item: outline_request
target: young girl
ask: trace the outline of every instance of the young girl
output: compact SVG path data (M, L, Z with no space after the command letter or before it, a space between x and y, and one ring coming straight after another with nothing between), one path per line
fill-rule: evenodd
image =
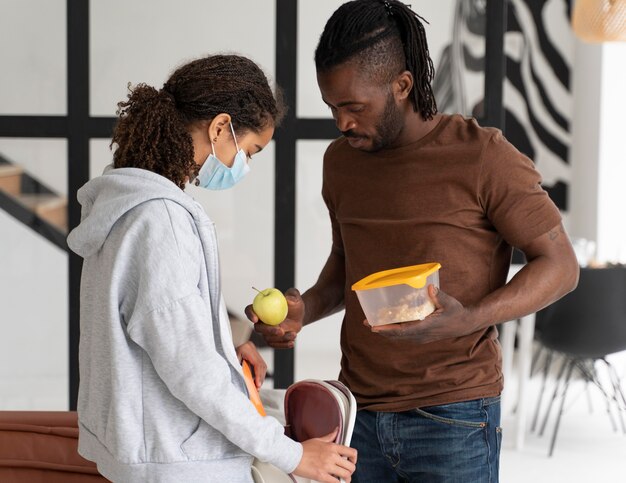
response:
M252 457L271 463L286 472L321 481L336 482L336 476L349 481L356 461L356 450L331 443L333 435L299 444L285 436L281 425L273 418L260 416L248 399L238 355L263 368L263 361L250 343L235 352L221 291L215 227L200 205L183 191L189 180L207 189L228 189L249 173L248 159L268 144L282 113L262 71L250 60L236 55L217 55L195 60L177 69L160 91L141 83L131 91L126 102L119 103L119 119L113 136L114 168L83 186L77 194L83 210L81 224L67 237L70 248L84 258L81 291L80 385L78 402L80 455L96 462L102 475L116 482L250 482Z

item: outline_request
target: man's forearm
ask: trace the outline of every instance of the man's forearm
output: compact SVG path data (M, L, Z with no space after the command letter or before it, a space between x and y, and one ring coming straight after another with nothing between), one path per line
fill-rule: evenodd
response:
M533 253L528 257L529 261L512 279L508 284L490 294L473 307L468 307L471 313L471 322L477 330L485 326L499 323L518 318L537 311L556 301L576 287L578 278L578 265L566 233L559 227L542 236L539 253ZM534 247L529 247L531 253ZM551 250L544 249L549 246Z
M562 276L559 271L550 272L544 268L544 260L536 260L526 265L507 285L493 292L483 299L475 307L468 307L472 314L471 318L476 330L492 325L516 319L537 311L556 301L575 287L570 276Z
M342 295L340 299L336 295L334 288L328 290L328 287L322 288L316 284L303 294L303 299L305 303L305 312L303 324L304 326L322 319L344 309L343 296L343 286L341 291Z
M303 325L307 325L331 315L343 309L344 305L345 275L345 258L333 251L329 257L315 285L306 291L302 296L305 306Z

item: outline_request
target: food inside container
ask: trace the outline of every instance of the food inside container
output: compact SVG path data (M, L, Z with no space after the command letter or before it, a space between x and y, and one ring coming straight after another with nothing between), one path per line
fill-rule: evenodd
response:
M352 288L356 293L368 321L373 326L417 320L422 320L434 311L435 307L428 294L427 287L431 284L439 288L439 270L442 266L438 263L426 263L374 273L353 284Z

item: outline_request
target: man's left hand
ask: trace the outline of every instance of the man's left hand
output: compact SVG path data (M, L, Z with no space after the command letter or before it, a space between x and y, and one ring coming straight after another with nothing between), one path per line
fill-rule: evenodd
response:
M412 340L422 344L448 338L464 336L474 331L473 327L470 321L470 311L463 306L458 300L443 292L433 285L429 285L428 290L429 295L435 306L435 311L423 320L412 321L371 327L368 321L364 319L364 325L371 328L371 332L393 339L401 339Z

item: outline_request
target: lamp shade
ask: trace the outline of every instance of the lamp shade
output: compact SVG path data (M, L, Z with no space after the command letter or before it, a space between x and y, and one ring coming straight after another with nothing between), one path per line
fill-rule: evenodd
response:
M572 26L575 34L584 41L591 42L622 41L626 41L626 0L576 0L573 11Z

